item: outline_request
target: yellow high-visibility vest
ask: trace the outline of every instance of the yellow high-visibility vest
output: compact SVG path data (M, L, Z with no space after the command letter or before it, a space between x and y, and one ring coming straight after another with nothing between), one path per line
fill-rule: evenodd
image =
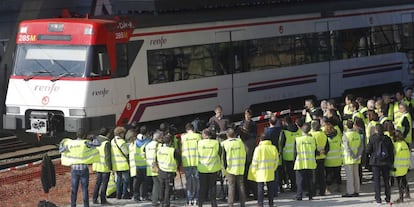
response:
M329 146L329 150L326 156L325 163L324 162L325 167L337 167L342 165L342 154L343 150L342 149L342 137L341 137L338 132L336 136L332 138L328 138Z
M152 166L153 164L156 160L156 154L160 145L158 142L153 140L145 146L145 154L147 166L146 171L146 175L151 177L156 176L158 176L158 173L152 171Z
M175 149L174 147L164 146L162 146L158 149L157 154L157 160L160 171L161 170L165 172L176 172L177 170L177 163L174 157L174 153Z
M296 157L294 165L294 170L312 169L316 169L316 158L315 154L316 146L316 141L314 137L307 135L302 136L295 139L297 156Z
M201 141L201 134L193 132L189 132L184 134L181 136L181 151L183 167L196 166L197 166L198 161L197 157L197 144L200 139Z
M278 166L278 158L279 160L277 148L273 145L270 140L265 140L260 142L258 146L254 150L252 162L249 169L248 174L248 180L259 182L267 182L272 181L275 179L274 175L276 170Z
M209 139L203 139L198 142L197 148L198 156L198 161L197 170L202 173L211 173L219 171L221 168L220 158L219 153L219 143L217 140Z
M412 122L411 115L407 112L406 112L401 115L401 117L397 120L396 124L396 128L402 132L405 130L402 124L405 117L406 118L407 118L410 128L409 126L409 131L407 135L404 139L407 143L411 144L412 140Z
M124 139L115 137L111 140L112 166L113 171L126 171L130 169L129 165L129 161L126 156L128 156L129 153L125 155L124 155L120 149L123 145L126 145L126 143Z
M402 141L397 141L399 142L394 142L395 157L394 162L394 167L396 170L397 171L393 172L394 176L398 177L399 176L403 176L407 174L410 164L410 150L406 142Z
M242 175L244 174L246 158L246 152L244 144L240 138L231 138L222 142L223 147L226 152L226 157L222 158L227 160L227 165L226 172L231 174L234 175Z
M354 131L348 131L344 133L344 135L348 141L348 145L351 150L356 154L360 145L362 144L361 141L360 135L358 132ZM352 157L344 147L344 165L355 164L360 164L361 160L360 158L358 159L356 159L352 158Z
M310 134L315 138L316 142L317 150L321 152L322 151L324 151L326 144L328 140L326 139L328 139L326 135L323 131L312 131L308 134ZM321 155L317 155L316 157L317 161L319 159L324 159L326 158L326 154L319 154Z
M67 139L67 138L61 141L62 145L67 147L68 151L63 152L61 155L61 164L65 166L70 166L74 164L91 164L97 162L99 162L100 158L99 155L99 151L95 148L89 148L86 144L87 140L75 140Z
M93 171L98 172L100 172L105 173L110 172L110 168L106 162L106 161L105 157L107 156L105 150L106 145L109 145L109 142L107 141L103 141L99 147L97 147L97 149L99 153L100 158L99 162L93 163L92 166ZM110 153L109 151L108 153Z
M284 148L282 150L282 156L283 160L288 161L293 161L294 159L294 146L295 138L299 136L300 136L299 131L299 130L295 132L292 132L288 130L283 130L282 133L284 133L286 140Z

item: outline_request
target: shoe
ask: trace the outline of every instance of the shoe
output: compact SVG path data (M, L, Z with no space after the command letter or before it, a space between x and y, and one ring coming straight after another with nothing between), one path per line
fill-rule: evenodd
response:
M343 194L342 197L354 197L353 194Z
M319 196L325 196L327 194L323 193L319 193Z
M404 202L402 198L400 198L396 200L392 203L400 203Z
M354 197L359 197L359 193L355 193L351 195Z
M99 204L99 202L97 200L93 200L93 204Z
M127 195L123 195L122 198L123 199L131 199L131 196Z
M111 205L113 204L107 201L101 201L101 205Z
M294 200L298 201L302 201L302 198L294 198Z
M411 199L410 193L406 193L405 198L410 199Z

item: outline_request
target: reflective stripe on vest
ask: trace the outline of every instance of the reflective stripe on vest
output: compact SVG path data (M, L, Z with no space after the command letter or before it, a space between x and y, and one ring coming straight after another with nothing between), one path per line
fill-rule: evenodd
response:
M294 165L294 170L311 169L316 169L316 159L315 155L316 145L316 141L313 137L306 135L302 136L295 139L297 156Z
M394 163L394 168L396 168L396 171L394 172L395 176L403 176L407 174L410 164L410 151L408 146L406 142L402 141L399 141L394 143L395 156Z
M244 175L246 157L246 153L244 143L238 138L232 138L226 140L221 143L223 147L226 152L226 158L224 158L227 162L227 167L226 171L231 174L234 175Z
M145 155L147 164L147 168L146 173L147 171L147 176L157 176L158 174L159 173L152 172L152 165L155 161L157 150L157 149L160 144L156 141L152 141L146 145L145 148Z
M95 162L99 162L100 157L99 156L99 151L95 148L89 148L86 144L87 140L75 140L65 139L64 144L68 149L68 151L62 153L61 157L61 161L62 165L71 166L69 165L78 164L91 164Z
M165 172L176 172L177 170L177 163L174 157L174 150L176 150L172 147L162 146L158 149L157 154L157 160L160 171L161 170Z
M199 133L190 132L183 134L181 137L181 151L183 167L196 166L198 162L197 157L197 144L200 139L201 141L201 136Z
M130 169L129 166L129 161L122 153L120 149L124 145L126 145L126 143L124 139L118 138L113 138L111 142L112 163L112 167L113 171L125 171ZM117 145L118 143L118 147Z
M342 151L341 147L342 141L341 136L340 136L337 134L336 136L332 138L328 138L329 146L330 149L329 150L326 157L324 165L327 167L337 167L342 165Z
M354 154L356 154L360 145L362 144L361 141L360 135L358 132L354 131L348 131L344 133L344 135L348 141L348 147L352 150ZM354 164L359 164L361 161L361 159L356 159L352 158L352 157L344 147L344 163L345 165Z
M207 139L203 139L198 142L197 152L198 150L198 161L197 170L202 173L211 173L219 171L221 168L220 164L219 149L219 143L217 140Z
M107 141L105 141L101 143L101 144L97 149L99 153L100 158L99 162L95 163L93 163L92 167L93 171L98 172L104 172L102 173L110 172L109 166L107 164L105 159L106 155L105 150L105 146L110 143Z
M320 152L323 152L325 149L327 141L327 137L325 133L321 131L311 131L310 134L315 138L316 142L317 150ZM324 152L323 154L321 153L321 154L316 156L316 159L324 159L326 158L326 154Z

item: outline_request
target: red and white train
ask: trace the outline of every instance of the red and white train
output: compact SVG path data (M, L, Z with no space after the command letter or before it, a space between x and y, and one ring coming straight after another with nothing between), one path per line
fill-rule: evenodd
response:
M144 122L211 111L213 106L221 104L227 113L240 113L249 105L315 95L319 99L341 96L345 90L397 83L404 85L412 85L412 75L410 71L414 48L414 3L396 1L354 1L349 5L345 1L320 4L258 8L233 8L153 15L147 14L126 17L104 18L59 18L22 21L19 27L13 72L10 78L6 101L7 113L3 116L4 128L48 136L63 132L75 132L81 127L92 131L104 126L124 125L136 122Z

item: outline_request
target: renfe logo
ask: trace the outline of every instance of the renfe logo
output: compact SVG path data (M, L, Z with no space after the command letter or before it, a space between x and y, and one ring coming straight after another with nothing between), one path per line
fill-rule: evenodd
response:
M161 47L167 43L167 39L161 36L159 39L156 39L150 40L150 45L154 46L158 46L159 45Z
M58 92L60 89L60 87L56 85L56 83L51 84L53 85L37 85L34 87L34 91L43 92L47 92L45 93L52 94L54 92Z
M105 88L101 90L92 91L92 96L100 96L105 97L109 92L109 90Z

